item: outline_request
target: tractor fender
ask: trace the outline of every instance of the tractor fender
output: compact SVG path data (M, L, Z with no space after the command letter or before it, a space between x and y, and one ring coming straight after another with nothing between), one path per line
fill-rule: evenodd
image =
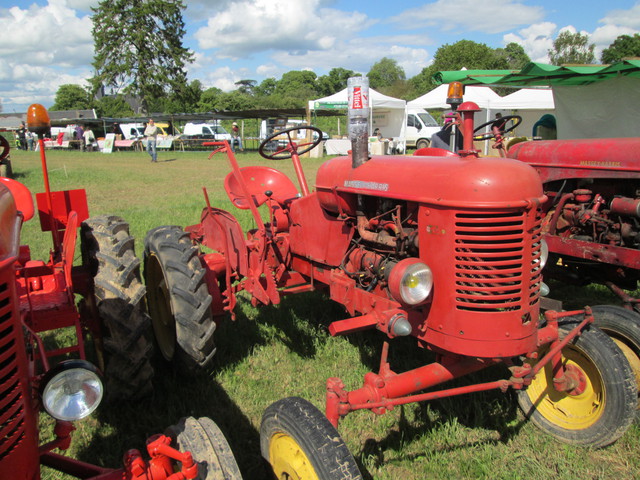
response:
M0 177L0 183L8 188L12 195L18 211L22 213L25 222L34 217L34 204L31 192L29 190L24 184L6 177Z
M200 238L200 243L209 248L224 255L232 272L235 272L246 278L248 271L248 252L244 233L238 222L233 215L224 210L215 208L205 208L202 213L200 226L190 227L186 230L197 231Z

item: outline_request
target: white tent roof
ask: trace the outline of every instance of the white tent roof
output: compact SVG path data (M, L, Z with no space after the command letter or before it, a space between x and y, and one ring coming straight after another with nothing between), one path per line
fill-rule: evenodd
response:
M346 109L348 101L348 90L346 87L345 89L330 96L315 100L309 101L310 110L327 108L328 109ZM406 101L381 94L375 90L370 88L369 90L370 100L370 107L391 108L399 108L404 109L406 105Z
M429 109L448 109L451 107L446 102L448 90L448 84L443 84L432 90L426 94L407 103L409 107ZM501 97L488 87L465 86L464 101L470 101L476 103L482 109L494 108L494 102L498 101Z
M522 109L550 110L555 108L552 90L550 89L527 88L523 88L499 99L490 106L496 109L503 109L507 110L511 109L524 110Z

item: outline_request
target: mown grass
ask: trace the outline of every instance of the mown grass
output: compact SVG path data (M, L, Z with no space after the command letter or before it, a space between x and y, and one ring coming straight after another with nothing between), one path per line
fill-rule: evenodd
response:
M269 478L260 455L258 430L263 410L272 402L291 395L304 397L323 410L325 378L340 375L349 390L360 387L364 373L377 369L382 339L377 332L364 332L341 338L330 338L326 328L331 321L344 316L342 309L315 292L285 298L281 305L254 310L245 298L239 303L237 322L223 322L217 334L218 352L213 370L191 378L159 364L154 395L143 402L103 407L93 416L78 423L70 454L82 460L104 466L119 467L122 454L131 447L143 449L145 439L187 415L212 417L226 434L246 480ZM524 420L511 393L489 392L400 407L381 417L365 411L352 414L341 421L340 430L366 477L372 479L606 479L638 478L639 466L640 429L636 423L615 445L600 451L560 444ZM48 152L51 189L86 188L91 215L118 214L129 220L139 256L142 252L142 241L147 230L162 224L188 225L197 223L204 203L202 187L206 185L212 204L238 215L245 230L251 227L252 218L232 207L222 187L228 168L224 155L207 159L207 152L161 152L158 164L151 164L146 153L113 153ZM401 371L430 362L429 353L419 350L410 337L393 341L389 359L394 370ZM31 152L11 152L16 177L35 192L43 191L39 154ZM33 258L46 258L51 244L50 235L40 232L37 219L24 226L22 242L31 245ZM598 287L587 289L564 289L559 292L570 306L616 301ZM293 174L289 162L269 162L252 153L239 154L240 165L267 164ZM311 184L321 159L306 159L304 163ZM459 382L481 381L504 374L498 369ZM50 436L51 420L42 415L43 436ZM43 478L60 478L57 473L46 470Z

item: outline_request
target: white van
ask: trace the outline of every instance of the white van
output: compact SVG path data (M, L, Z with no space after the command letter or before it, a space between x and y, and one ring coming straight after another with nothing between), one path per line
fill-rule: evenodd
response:
M207 139L220 141L224 140L231 141L233 137L217 122L215 123L187 123L184 128L182 138L203 139Z
M144 137L145 124L141 123L123 123L119 125L123 135L123 139L128 140L133 140Z
M423 148L429 146L433 134L439 132L441 127L437 122L426 110L419 108L408 107L407 112L405 135L407 147Z

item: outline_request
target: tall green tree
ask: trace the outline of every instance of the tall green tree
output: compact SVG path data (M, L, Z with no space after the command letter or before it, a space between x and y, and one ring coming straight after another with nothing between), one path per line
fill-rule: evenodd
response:
M531 61L529 56L526 53L524 49L521 45L514 42L511 42L504 47L495 49L495 54L499 60L503 60L504 65L496 65L496 68L517 70L522 69L525 65Z
M254 92L256 95L261 97L268 96L273 94L278 83L276 79L272 77L268 77L263 80L260 84L255 87Z
M587 34L575 33L568 31L562 31L553 42L553 48L548 50L548 54L550 59L551 64L559 66L565 64L591 64L595 62L595 53L594 55L595 44L588 44L589 38Z
M238 91L245 94L252 95L254 94L254 91L257 85L257 81L250 79L244 79L234 83L238 87Z
M497 54L495 50L482 43L478 43L470 40L461 40L453 44L446 44L438 48L434 56L434 60L432 64L422 70L421 73L410 79L409 82L412 88L412 96L416 97L429 91L436 87L432 80L432 76L438 71L468 69L494 69L507 68L503 55Z
M93 65L96 73L90 81L96 90L102 86L109 87L117 92L130 93L142 99L142 109L147 113L150 102L170 92L183 92L186 85L185 65L193 60L193 53L183 46L182 39L185 33L184 23L182 13L185 7L181 0L101 0L97 7L92 7L93 34L95 46L95 55Z
M92 108L92 104L89 93L86 89L79 85L75 84L64 84L59 87L56 93L54 103L51 108L52 111L79 109L88 109Z
M327 75L320 76L317 80L317 86L319 95L324 96L328 96L338 92L347 87L347 82L348 78L355 76L356 72L340 67L332 68Z
M316 84L316 80L317 76L314 72L306 70L293 70L283 74L280 80L277 82L272 95L280 98L282 108L289 108L304 107L308 99L315 98L318 94Z
M114 95L112 96L105 96L96 102L96 114L100 117L108 117L115 118L132 116L134 113L132 109L122 95Z
M397 64L396 60L385 57L373 64L367 75L369 81L370 87L379 90L383 90L407 79L403 68Z
M625 35L618 36L612 44L607 48L603 50L601 57L601 62L607 64L616 62L628 57L640 57L640 34L637 33L632 36Z

